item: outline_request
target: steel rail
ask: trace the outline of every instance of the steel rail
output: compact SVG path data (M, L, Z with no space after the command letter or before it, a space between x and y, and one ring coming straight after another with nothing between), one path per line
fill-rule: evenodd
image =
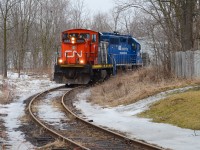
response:
M96 125L85 120L74 113L67 107L64 101L65 98L67 94L68 94L74 90L79 89L77 88L81 88L79 87L66 92L62 97L62 102L61 102L63 106L66 110L67 111L77 119L85 123L94 127L110 134L112 134L122 139L124 139L124 141L126 141L130 143L134 143L140 145L141 145L146 148L154 150L164 150L164 148L156 146L157 145L154 145L147 143L134 139L130 139L116 132L114 132L110 130L104 128Z
M59 87L53 88L45 91L38 94L33 98L32 99L30 102L28 107L29 111L29 112L31 116L35 121L36 122L41 126L54 135L60 138L61 138L66 141L73 145L78 147L84 150L89 150L89 149L75 142L68 138L67 138L53 130L48 127L44 124L34 115L32 111L32 107L33 103L37 100L37 98L43 94L59 89L64 87L65 86L61 86Z

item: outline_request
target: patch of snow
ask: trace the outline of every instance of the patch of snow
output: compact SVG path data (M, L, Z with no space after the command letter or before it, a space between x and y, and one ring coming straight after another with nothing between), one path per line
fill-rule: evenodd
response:
M150 143L156 144L165 148L169 148L179 150L187 149L194 150L200 150L200 143L199 145L200 138L200 131L196 131L197 136L195 136L193 130L180 128L169 124L157 123L151 122L151 119L141 118L137 117L136 115L144 110L148 109L149 105L156 101L160 100L164 98L169 94L175 92L182 92L193 87L186 87L188 88L183 88L160 93L156 95L142 100L130 105L126 106L121 106L113 108L103 108L97 105L93 105L87 102L87 98L90 94L90 91L88 90L83 93L80 93L78 96L79 101L75 102L74 104L78 109L82 110L84 116L87 116L88 119L94 121L94 124L104 126L113 129L121 131L126 133L129 138L135 138L144 140Z
M65 123L63 123L63 120L66 120L67 117L64 112L61 112L59 108L55 107L55 106L53 107L51 103L52 102L52 98L56 97L57 96L61 96L67 91L54 91L56 92L52 92L48 94L42 102L37 108L38 108L38 114L40 118L46 122L47 122L52 125L57 127L57 128L62 130L64 126L65 127L68 125Z
M57 84L49 80L48 78L36 79L33 76L31 77L27 75L22 75L19 79L17 73L8 72L8 78L6 82L9 86L7 87L13 87L12 92L14 92L14 102L11 103L6 105L1 105L0 108L0 113L2 113L6 115L7 116L2 117L5 123L5 127L7 128L8 139L7 144L9 144L13 146L9 147L10 149L15 150L23 149L24 150L35 149L33 148L35 147L25 140L24 135L22 132L16 130L21 124L20 119L25 113L24 111L25 107L24 100L37 93L51 88L61 86L60 84Z

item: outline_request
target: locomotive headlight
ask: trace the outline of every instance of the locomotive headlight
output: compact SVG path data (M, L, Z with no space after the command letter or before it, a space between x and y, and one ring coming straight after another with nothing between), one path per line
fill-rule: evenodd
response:
M63 63L63 61L60 57L60 59L58 59L58 63L61 64Z
M84 64L84 60L81 59L80 62L80 64Z
M71 39L72 44L74 44L76 39L77 38L73 37Z

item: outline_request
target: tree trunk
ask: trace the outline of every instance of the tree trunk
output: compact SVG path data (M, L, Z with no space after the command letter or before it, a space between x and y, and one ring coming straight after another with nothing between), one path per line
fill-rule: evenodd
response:
M4 21L4 46L3 55L4 59L3 64L4 62L3 69L3 77L6 78L7 78L7 19L5 16Z
M182 50L184 51L191 50L193 47L193 16L195 5L195 0L187 0L184 2L182 2L182 7L181 5L182 11L182 18L181 25L182 37L181 35L182 43Z

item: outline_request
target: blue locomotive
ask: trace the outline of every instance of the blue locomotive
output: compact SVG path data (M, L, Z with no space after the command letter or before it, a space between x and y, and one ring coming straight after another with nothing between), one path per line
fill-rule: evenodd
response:
M120 35L120 34L116 32L112 33L102 32L104 33L100 33L100 43L107 42L107 54L108 64L112 64L113 66L113 74L116 74L117 69L120 68L124 68L129 67L136 68L140 66L142 66L142 60L140 50L141 50L141 46L137 40L131 36L129 35Z

